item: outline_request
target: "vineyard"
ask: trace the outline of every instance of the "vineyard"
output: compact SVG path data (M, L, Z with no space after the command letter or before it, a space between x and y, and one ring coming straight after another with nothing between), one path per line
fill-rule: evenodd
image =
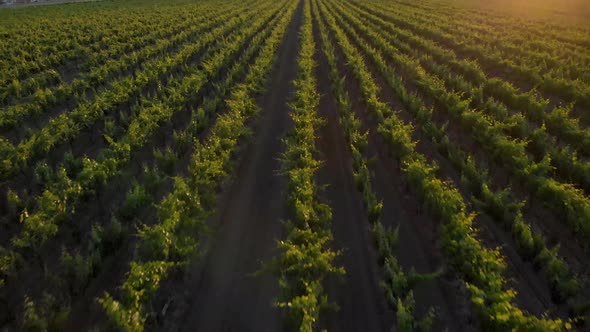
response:
M0 330L12 331L590 331L590 5L577 0L556 1L338 0L108 0L0 9Z

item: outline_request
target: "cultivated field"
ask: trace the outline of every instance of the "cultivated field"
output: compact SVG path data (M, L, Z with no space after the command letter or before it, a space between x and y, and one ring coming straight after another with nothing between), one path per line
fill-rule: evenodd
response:
M590 5L581 1L311 0L120 0L0 10L0 331L444 331L590 331Z

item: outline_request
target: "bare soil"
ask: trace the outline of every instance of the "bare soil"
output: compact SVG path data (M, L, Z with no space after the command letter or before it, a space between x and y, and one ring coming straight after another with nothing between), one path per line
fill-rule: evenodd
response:
M353 177L352 160L339 119L335 98L330 89L329 66L323 53L318 48L316 54L318 85L318 90L321 95L319 107L319 114L326 122L319 131L317 143L320 153L320 160L324 161L318 175L318 185L326 187L323 193L326 203L331 207L333 216L332 227L334 238L334 249L343 252L335 264L345 267L346 275L342 278L333 278L328 281L327 288L329 300L337 304L340 309L326 313L324 325L330 331L385 331L391 328L393 319L380 284L378 256L373 249L373 244L369 232L370 225L362 203L362 198L356 189ZM316 43L320 43L316 28Z

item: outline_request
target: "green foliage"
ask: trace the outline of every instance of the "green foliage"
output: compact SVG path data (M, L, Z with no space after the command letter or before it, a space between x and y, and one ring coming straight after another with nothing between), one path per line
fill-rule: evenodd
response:
M127 228L119 220L113 217L108 225L104 226L96 224L91 228L91 240L88 244L88 248L91 253L101 258L110 256L123 244L127 234Z
M8 250L1 246L0 247L0 287L3 287L7 278L13 277L17 266L17 261L18 257L15 253Z
M391 148L404 164L403 170L410 182L422 197L428 209L445 223L443 235L443 249L452 266L460 273L472 292L472 302L478 306L478 310L485 323L491 328L499 330L524 328L555 329L565 325L561 320L550 321L527 316L513 304L514 290L505 290L505 280L502 275L505 266L498 250L484 249L475 236L472 226L473 214L469 213L461 195L450 183L438 179L436 173L437 166L427 162L424 156L415 151L413 147L405 145L403 150L399 146L405 140L397 139ZM348 65L360 83L362 92L369 109L379 119L385 118L390 122L395 121L401 123L393 111L383 107L379 101L371 78L356 48L348 42L348 34L363 48L384 75L402 99L410 100L392 73L386 67L381 56L356 34L347 21L353 22L354 26L364 34L371 35L373 41L379 42L377 35L350 15L338 5L331 3L336 9L337 20L332 17L331 11L323 10L329 25L337 39L346 58ZM474 112L466 112L470 100L462 100L460 93L446 92L443 82L433 77L425 76L425 72L410 66L411 61L400 57L399 62L405 65L408 73L416 76L418 84L435 97L440 99L440 103L447 106L451 114L458 117L465 113L472 116L467 125L475 129L477 133L490 136L488 141L498 145L497 155L525 170L526 163L523 159L524 144L510 141L486 125L487 117L474 116ZM387 137L387 130L381 126L381 134ZM518 158L509 160L508 156L520 154ZM356 3L352 6L366 8L364 4ZM399 53L391 49L388 54L393 56ZM403 285L396 276L396 285ZM394 137L404 137L398 133L393 133ZM481 296L490 300L481 302ZM383 43L384 50L388 45ZM416 107L413 101L410 105ZM392 265L388 263L391 270Z
M366 161L360 153L367 147L367 135L360 135L360 122L355 117L351 109L347 95L342 86L342 81L339 77L334 51L322 20L317 17L324 52L331 67L331 77L339 108L340 118L351 151L353 155L353 165L354 175L358 190L363 194L363 200L369 220L372 224L372 233L383 267L383 280L382 285L390 304L396 311L398 318L397 326L400 331L418 329L422 326L428 331L434 317L433 311L425 318L419 321L414 317L413 306L413 299L411 289L415 283L422 278L426 279L430 277L413 274L408 278L397 262L395 255L398 237L398 229L391 231L385 229L379 220L382 204L377 199L371 188L371 178ZM398 122L380 118L383 115L387 114L386 106L376 101L371 104L377 109L384 110L375 112L380 119L379 132L385 136L389 136L390 144L398 146L400 151L405 151L410 154L415 145L409 133L412 129L411 125L405 127ZM364 89L369 98L376 89ZM314 2L314 11L319 11ZM362 64L359 60L357 64Z
M10 189L8 189L6 196L6 206L8 214L12 217L16 217L20 215L20 211L24 208L24 203L17 193Z
M63 330L65 324L69 318L70 311L68 307L60 307L55 298L47 293L45 293L39 303L36 303L26 295L24 299L24 311L23 316L22 329L28 331L58 331Z
M497 146L490 150L505 164L511 164L515 173L535 185L537 180L546 181L547 177L554 172L554 165L563 169L571 168L582 183L585 172L582 164L564 160L565 150L551 150L552 156L561 158L556 162L546 155L538 164L527 160L526 141L508 140L502 130L520 137L530 137L537 149L544 151L553 144L544 131L543 126L532 131L522 114L510 115L504 104L491 99L484 101L481 89L472 88L458 75L451 75L450 68L437 63L441 58L452 63L454 54L442 51L440 47L417 36L400 30L390 23L372 15L362 14L364 23L371 28L362 30L387 56L391 60L396 63L425 90L428 96L439 100L447 106L456 104L449 114L460 119L462 125L472 131L475 138L486 148ZM478 171L476 165L469 159L469 155L450 143L445 133L444 126L437 128L426 118L422 116L425 108L420 100L410 102L396 74L383 63L382 57L372 55L376 52L367 48L370 57L384 75L387 82L421 123L423 132L429 134L438 147L462 173L462 182L467 185L474 196L472 200L482 209L508 228L512 227L522 256L532 260L545 246L540 232L532 233L523 220L520 211L522 203L513 203L509 188L495 192L490 190L490 180L485 172ZM513 103L503 95L515 94L513 87L495 79L485 92L497 92L499 97L514 107L529 107L531 113L525 113L527 117L541 114L548 101L533 101L537 96L534 91L515 97ZM446 93L444 83L465 92L472 98L472 105L485 108L486 114L468 109L466 104L462 104L456 93ZM418 65L399 54L400 50L415 55L423 66L440 77L435 77L420 69ZM435 62L428 54L424 55L394 36L403 37L404 41L438 55ZM459 67L458 63L451 64L452 69L462 71L473 64L462 62ZM564 286L577 279L570 275L559 282ZM476 75L483 79L477 84L486 84L485 75ZM560 287L552 281L551 286L555 291ZM375 31L388 30L380 36ZM349 16L350 21L355 22L356 19ZM361 41L360 46L367 47ZM494 114L496 119L487 114Z
M110 294L106 294L99 300L116 329L127 331L142 331L150 314L148 309L150 301L162 282L173 268L179 268L187 264L198 248L200 237L206 231L205 220L215 211L217 192L231 174L232 166L231 158L242 139L248 138L249 131L245 128L248 120L254 117L259 110L254 99L254 94L260 85L265 82L274 60L274 55L297 4L293 2L286 6L273 5L266 9L265 15L253 15L261 14L254 9L248 13L255 24L244 27L238 37L224 41L227 45L219 49L227 59L246 41L246 36L265 26L266 33L254 37L261 42L253 42L246 52L250 56L258 55L248 69L244 84L235 84L228 92L229 96L226 100L227 111L217 117L205 141L195 144L187 176L174 178L173 189L156 205L157 215L157 222L149 225L145 224L138 226L139 241L137 250L129 272L121 288L123 297L119 300L114 299ZM206 70L211 71L221 70L224 64L222 60L208 62ZM189 96L193 93L194 85L185 85L183 92L173 97ZM233 67L232 72L242 71L247 62L248 57L243 57L237 66ZM218 101L210 102L207 110L212 112L222 103ZM152 185L160 182L157 175L146 173L150 176ZM203 77L197 75L194 84L203 84ZM280 7L283 8L279 15L270 15ZM191 126L190 131L199 129ZM201 124L192 121L197 127Z
M82 256L78 253L71 255L64 249L62 252L61 262L63 269L64 280L68 286L71 294L76 294L87 285L93 275L95 267L93 261Z
M294 102L290 105L294 129L284 141L283 173L287 179L292 219L286 225L290 235L278 244L282 256L276 260L283 295L278 304L301 331L316 330L321 311L330 307L321 280L345 272L334 263L340 252L331 249L331 208L322 202L314 177L321 166L315 146L321 119L314 114L319 100L315 78L315 21L328 62L340 120L352 158L353 175L380 255L387 298L397 312L399 330L428 330L434 316L429 314L420 321L414 316L413 285L438 274L405 273L394 256L398 232L385 229L380 222L383 205L373 190L372 175L366 158L369 137L355 116L339 66L345 64L358 84L364 105L370 114L367 120L401 166L401 171L430 214L444 223L442 241L447 262L465 280L484 327L494 330L539 330L568 328L567 323L529 317L514 304L515 292L507 286L504 260L497 249L485 249L478 239L471 208L486 214L512 232L520 254L545 270L556 300L570 301L583 286L559 255L558 247L548 248L541 232L528 224L522 213L523 205L509 188L496 188L483 163L472 160L470 149L483 148L485 162L493 162L563 220L584 246L590 236L590 202L586 193L590 189L589 136L584 126L590 117L581 111L590 105L585 46L590 46L582 33L520 19L516 26L501 15L490 16L453 7L454 16L423 3L395 7L383 2L370 3L305 0ZM19 275L34 259L21 259L19 252L35 257L60 233L64 223L73 222L81 204L98 195L160 134L174 131L174 141L153 153L157 162L130 191L110 224L93 224L87 251L71 253L64 250L61 264L72 293L81 292L105 256L112 255L124 240L127 230L137 226L138 246L118 302L107 293L101 302L114 323L113 329L143 330L150 313L148 302L171 269L185 265L198 247L206 219L216 211L218 192L232 176L239 145L252 135L247 125L260 112L255 95L262 90L298 1L255 4L246 10L233 4L193 5L181 12L174 5L158 8L156 21L144 17L154 7L144 8L131 2L123 21L134 29L119 29L112 3L47 8L61 29L47 29L47 21L25 11L2 14L3 55L0 59L0 129L21 139L16 144L0 137L0 182L34 172L35 198L25 191L6 190L6 215L23 223L7 248L0 248L0 284ZM43 299L25 299L23 330L59 330L68 313L49 294ZM55 152L104 119L104 149L94 158L65 153L62 160ZM436 163L417 151L418 139L429 139L460 174L463 192L443 176ZM381 100L381 83L372 79L373 70L381 75L414 122L401 121L402 114ZM458 126L469 132L476 145L459 148L453 134ZM141 223L140 212L163 193L161 200L153 206L158 216ZM81 62L73 80L59 75L69 63ZM177 131L176 113L192 113L186 128ZM190 158L188 171L172 181L172 177L185 156ZM99 10L102 15L74 15L88 10ZM19 20L28 22L28 29L15 29ZM449 115L451 126L437 124ZM19 127L41 120L30 128Z
M151 198L150 195L142 185L136 183L131 190L127 193L125 201L123 205L119 211L119 216L126 220L130 220L137 217L137 213L150 202Z
M132 261L130 271L124 283L121 288L124 295L124 305L116 301L107 292L99 301L114 325L125 331L143 331L146 319L143 310L143 304L146 298L150 298L158 288L163 277L176 263L160 261L153 261L145 264L139 264Z
M298 77L293 83L296 89L294 100L289 105L291 109L290 116L293 122L293 128L284 140L285 150L281 162L281 168L288 181L287 199L292 213L292 221L286 223L288 233L286 239L278 242L279 256L275 258L271 265L278 276L281 293L276 305L286 311L287 324L300 331L316 331L321 311L330 308L322 283L330 275L344 275L344 268L334 266L336 257L341 253L330 248L332 237L330 226L332 215L330 207L320 201L314 175L321 166L321 162L313 157L317 153L315 144L317 128L322 124L316 113L319 103L314 70L316 64L314 60L315 46L313 36L310 0L303 3L304 20L300 30L300 47L297 60L298 70Z

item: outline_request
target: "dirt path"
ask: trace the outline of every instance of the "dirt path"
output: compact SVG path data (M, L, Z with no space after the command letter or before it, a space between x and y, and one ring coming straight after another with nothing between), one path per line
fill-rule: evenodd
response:
M316 55L318 84L318 90L322 96L320 100L319 115L326 121L319 131L317 144L321 154L319 158L325 162L318 173L318 185L327 185L322 195L333 210L333 221L334 249L344 252L336 263L346 269L345 280L331 279L326 286L330 301L339 305L339 310L327 313L324 324L329 331L388 331L392 325L392 318L382 291L379 285L379 279L376 253L372 251L368 220L362 204L362 198L356 189L352 173L351 156L340 124L334 97L330 90L329 67L323 54L318 48ZM317 32L315 40L319 43Z
M278 175L280 155L283 149L281 139L289 128L287 102L293 89L291 83L296 74L296 58L290 55L298 53L298 33L301 22L302 12L301 5L296 12L279 53L279 60L271 78L271 83L260 104L263 109L262 117L258 123L253 141L244 152L235 181L228 189L219 214L214 220L219 227L203 262L191 272L185 288L190 299L187 307L183 308L179 321L167 325L161 330L212 331L280 331L279 311L273 307L272 302L278 295L278 283L272 275L251 276L261 267L261 263L269 261L275 254L276 242L281 236L283 225L279 222L286 216L286 180Z

